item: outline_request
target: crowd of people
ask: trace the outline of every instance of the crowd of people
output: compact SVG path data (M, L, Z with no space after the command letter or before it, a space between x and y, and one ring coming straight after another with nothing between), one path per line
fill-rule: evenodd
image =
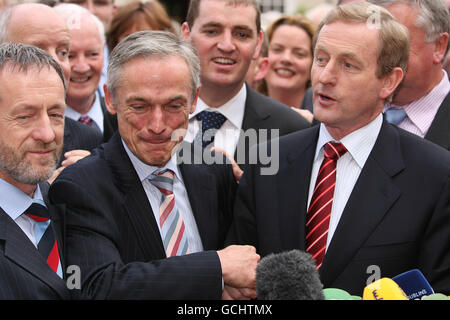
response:
M450 82L447 74L450 25L449 0L343 0L313 19L301 14L280 16L263 29L259 4L254 0L190 0L185 21L175 22L161 2L132 0L119 6L112 0L44 0L39 3L5 4L0 13L0 299L257 299L256 270L262 257L295 249L306 251L314 262L324 288L339 288L360 296L368 281L367 267L377 265L385 278L413 269L420 269L437 292L450 294ZM73 265L80 271L79 287L67 285Z

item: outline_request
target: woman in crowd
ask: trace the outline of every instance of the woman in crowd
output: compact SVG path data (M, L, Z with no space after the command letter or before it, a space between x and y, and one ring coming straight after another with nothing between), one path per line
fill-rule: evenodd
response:
M269 48L268 55L270 66L265 79L259 85L258 90L272 98L292 107L311 122L313 119L312 113L300 108L304 103L305 94L310 85L310 73L313 60L312 38L315 32L315 25L309 20L301 16L282 16L273 22L266 31L269 43Z
M175 33L175 29L167 12L161 3L155 0L150 1L134 1L122 7L120 7L112 22L111 27L107 36L107 42L110 52L123 39L127 36L135 32L145 30L163 30L173 32Z

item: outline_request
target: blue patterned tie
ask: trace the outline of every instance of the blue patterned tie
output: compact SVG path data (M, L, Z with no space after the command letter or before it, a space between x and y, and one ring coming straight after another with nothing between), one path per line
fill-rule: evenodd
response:
M201 129L196 136L194 140L194 144L201 144L203 148L214 142L214 138L217 131L223 124L227 119L225 116L218 112L214 112L202 111L196 116L197 120L201 121L202 125L201 124Z
M405 110L402 108L396 108L392 107L385 111L386 120L390 123L397 125L401 123L406 117L407 116Z
M58 247L54 231L47 208L43 202L33 202L29 208L25 212L25 214L36 222L34 233L35 234L38 250L52 270L56 272L58 276L62 278L62 270Z
M181 214L176 205L173 190L173 186L174 172L169 169L158 170L149 175L149 179L152 184L158 188L162 195L160 201L160 222L161 234L167 257L182 255L189 253L189 250L187 236L185 230L185 225Z

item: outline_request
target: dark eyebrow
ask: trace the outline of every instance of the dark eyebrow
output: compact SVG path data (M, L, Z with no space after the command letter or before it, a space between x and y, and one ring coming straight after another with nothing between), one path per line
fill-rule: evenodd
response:
M218 23L214 22L209 22L201 26L202 30L204 28L218 27L222 27L222 25Z

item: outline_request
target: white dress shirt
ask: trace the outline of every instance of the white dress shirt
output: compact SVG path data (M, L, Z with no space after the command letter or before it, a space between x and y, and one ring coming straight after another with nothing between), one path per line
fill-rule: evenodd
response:
M185 225L185 230L189 245L189 252L191 253L203 251L203 248L197 225L192 210L184 183L178 167L176 164L176 153L175 153L164 167L166 169L170 169L175 173L174 176L173 192L175 196L175 203L181 214ZM160 232L161 234L161 227L159 223L160 218L159 213L161 194L157 187L152 184L148 178L156 169L163 169L157 167L148 165L144 163L131 152L123 140L122 141L123 145L136 171L145 191L150 204Z
M314 159L309 190L308 207L313 193L319 169L324 157L324 151L323 147L326 143L331 141L340 142L345 146L348 151L338 159L336 173L336 182L332 207L327 240L327 249L329 245L340 219L354 186L369 155L375 143L381 128L382 122L382 115L380 114L371 122L365 126L351 133L340 140L336 141L328 132L324 124L320 124L319 136Z
M33 219L23 214L34 201L44 203L41 191L38 185L34 193L33 198L31 198L21 190L2 179L0 179L0 206L21 229L34 245L36 248L37 246L34 230L36 223Z
M193 114L191 114L187 131L184 141L192 142L200 129L201 121L196 119L196 115L205 110L210 111L215 111L220 113L227 118L227 119L221 127L216 133L214 137L214 146L224 149L229 155L233 156L239 139L245 110L245 104L247 93L245 84L241 89L236 96L235 96L223 105L217 108L210 108L205 102L199 98L197 102L197 107Z
M89 111L85 114L82 114L78 112L68 105L66 107L65 116L70 118L76 121L78 121L80 117L86 115L90 117L101 132L103 133L104 129L104 117L100 102L98 91L96 91L95 94L95 99L93 104Z

